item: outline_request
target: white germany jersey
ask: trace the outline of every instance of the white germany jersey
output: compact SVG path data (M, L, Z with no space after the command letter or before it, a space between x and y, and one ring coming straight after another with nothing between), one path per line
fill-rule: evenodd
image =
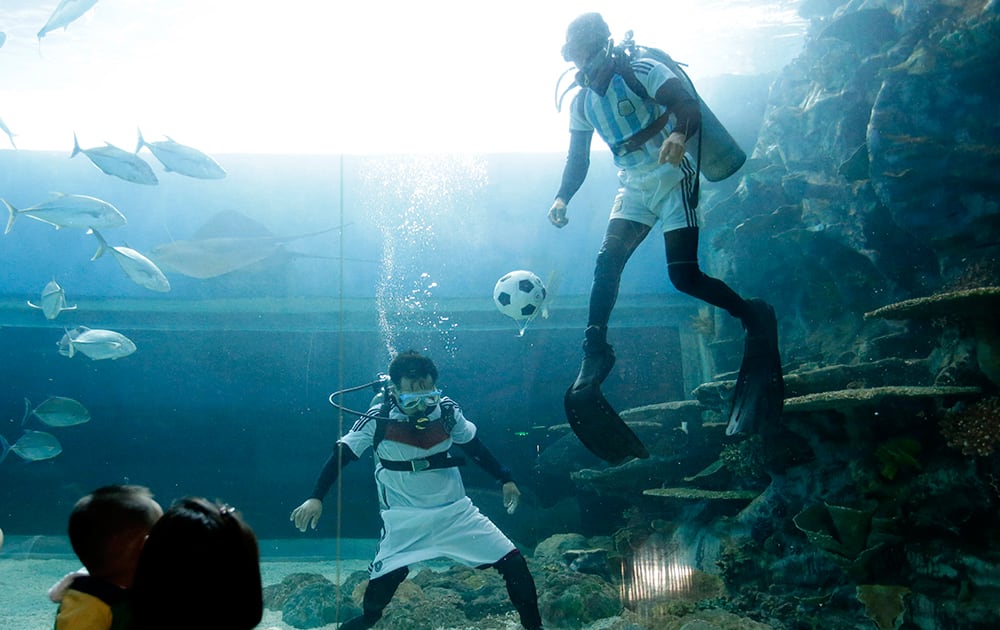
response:
M465 444L476 436L476 426L466 419L460 408L449 398L443 397L441 402L454 405L454 426L447 430L441 427L441 403L428 416L430 427L421 431L411 431L404 414L395 408L391 409L388 429L375 454L375 476L381 509L400 508L435 508L463 499L466 495L459 467L424 470L419 472L386 470L378 460L409 461L448 451L453 444ZM359 458L373 443L377 424L376 417L380 409L374 406L338 441L349 447ZM403 441L407 433L414 438Z

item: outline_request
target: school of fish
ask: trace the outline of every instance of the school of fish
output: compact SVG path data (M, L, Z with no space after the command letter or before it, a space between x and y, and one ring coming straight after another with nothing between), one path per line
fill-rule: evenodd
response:
M105 232L128 225L126 215L110 201L79 192L56 192L43 199L7 199L0 194L0 203L8 211L4 236L10 235L22 217L45 224L56 230L80 230L95 237L98 247L91 260L96 261L108 253L128 280L152 292L167 293L172 286L160 266L191 278L206 279L250 268L282 255L305 256L283 250L286 242L327 232L331 229L284 237L275 236L249 218L235 212L221 213L211 218L191 239L173 241L156 246L149 256L126 244L113 244L105 239ZM108 143L84 149L74 131L70 159L82 154L105 175L143 186L159 186L161 181L142 153L151 154L165 172L205 180L225 179L227 172L212 156L167 137L149 142L137 128L138 141L133 152ZM17 435L11 439L0 433L0 464L12 453L28 463L50 459L63 452L57 436L40 428L63 429L88 422L91 416L83 405L70 397L52 396L34 408L25 399L25 411ZM120 331L68 325L56 345L60 355L71 358L81 355L93 361L118 360L136 352L136 344ZM41 290L39 298L26 300L27 307L41 311L46 321L82 312L78 304L69 304L64 288L53 277ZM95 6L99 0L61 0L37 34L40 53L42 39L52 32L66 29ZM16 152L16 133L0 118L0 129ZM0 31L0 48L7 42L7 35ZM44 427L32 428L24 426L35 420Z
M25 428L30 419L34 418L47 427L62 428L79 425L91 421L90 413L83 404L71 398L58 396L48 398L32 410L30 399L25 399L25 411L20 424L20 434L12 443L0 433L0 464L4 461L11 452L27 462L41 461L53 458L62 453L62 446L57 437L49 432Z

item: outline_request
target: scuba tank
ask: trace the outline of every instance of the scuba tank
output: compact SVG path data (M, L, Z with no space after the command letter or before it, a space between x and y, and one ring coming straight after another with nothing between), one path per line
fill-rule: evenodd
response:
M689 151L695 159L706 179L712 182L722 181L736 173L746 160L747 156L728 131L698 94L692 81L679 63L672 59L669 54L656 48L641 46L634 42L632 31L627 31L623 41L614 48L614 53L623 63L622 67L631 69L631 61L646 58L661 62L680 79L685 88L699 103L701 115L701 128L693 143L688 139ZM563 98L572 88L579 85L575 78L566 89L559 93L560 84L571 70L565 71L556 84L556 105L557 111L561 109ZM634 81L623 75L631 89ZM647 99L649 95L639 93Z

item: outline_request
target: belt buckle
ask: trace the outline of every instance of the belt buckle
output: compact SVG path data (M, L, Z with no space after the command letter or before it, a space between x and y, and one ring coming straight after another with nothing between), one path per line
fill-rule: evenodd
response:
M427 470L431 465L429 461L424 459L411 460L412 471L417 472Z

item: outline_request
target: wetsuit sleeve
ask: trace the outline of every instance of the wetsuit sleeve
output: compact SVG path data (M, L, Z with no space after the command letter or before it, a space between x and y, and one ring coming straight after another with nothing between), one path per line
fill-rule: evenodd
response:
M341 470L348 464L359 459L349 447L342 442L338 442L333 452L325 464L309 497L322 501L338 477Z
M593 136L593 131L571 130L571 139L567 159L562 176L562 180L557 196L567 204L583 183L589 170L590 160L591 141Z
M459 445L467 455L488 473L502 483L506 483L514 481L511 471L508 467L502 465L477 437L475 437L468 442Z
M676 117L676 123L673 130L684 134L686 138L691 138L701 127L701 115L698 101L685 89L681 80L675 77L667 80L656 91L655 100L666 107Z

